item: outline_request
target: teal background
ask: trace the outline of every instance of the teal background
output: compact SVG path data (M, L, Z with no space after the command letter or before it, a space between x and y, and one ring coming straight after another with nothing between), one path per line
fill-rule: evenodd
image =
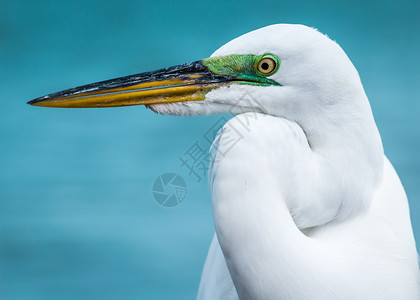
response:
M24 103L36 97L73 86L192 61L207 57L220 46L243 33L274 23L301 23L318 28L340 44L347 53L359 71L381 133L386 153L396 168L405 186L410 202L412 220L416 237L420 242L420 123L419 119L420 35L419 1L261 1L107 1L78 0L68 1L15 1L1 0L0 17L0 299L194 299L198 287L201 271L214 230L211 213L211 202L206 177L200 183L180 165L179 157L197 141L203 142L203 135L221 116L177 117L160 116L142 107L106 109L51 109L32 107ZM153 199L151 190L154 179L164 172L176 172L186 180L189 189L186 199L176 208L162 208Z

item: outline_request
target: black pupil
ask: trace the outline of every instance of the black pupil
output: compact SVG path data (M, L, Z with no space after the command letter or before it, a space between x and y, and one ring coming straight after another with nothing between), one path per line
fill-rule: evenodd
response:
M267 62L263 62L261 65L261 68L264 70L268 70L269 68L269 64Z

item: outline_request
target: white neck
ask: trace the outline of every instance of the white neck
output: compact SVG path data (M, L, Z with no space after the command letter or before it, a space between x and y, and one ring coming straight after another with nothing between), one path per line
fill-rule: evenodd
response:
M297 125L283 119L257 114L248 113L236 117L228 123L213 145L213 165L210 175L212 185L213 211L217 235L230 273L240 298L241 299L276 299L278 291L282 291L286 299L299 299L298 295L302 296L309 291L313 292L321 288L311 277L318 272L316 264L318 251L312 246L310 252L304 250L308 248L308 239L299 231L292 217L286 200L288 194L285 188L294 178L292 166L297 162L288 157L291 150L299 160L305 156L304 152L295 151L304 139L296 139L296 135L304 138L303 133ZM228 141L235 137L233 128L238 131L241 137L237 144L230 148ZM240 124L249 124L248 130ZM300 285L290 283L302 282ZM321 290L315 295L321 295ZM283 143L284 148L279 148ZM287 140L290 144L284 144Z
M364 145L363 138L355 144L351 144L342 139L334 150L328 151L328 144L333 142L333 136L323 136L323 144L318 140L312 145L313 149L304 146L308 138L311 142L311 132L306 132L307 137L297 124L280 118L260 114L248 113L236 117L228 123L213 145L213 163L210 178L212 184L213 212L218 239L221 246L232 278L241 299L269 299L280 290L290 297L316 291L321 295L328 289L312 277L325 267L316 264L323 250L306 238L299 229L323 224L340 217L349 216L360 203L356 205L351 201L365 201L366 195L359 195L357 185L365 184L369 178L349 176L339 167L349 164L355 169L367 167L363 163L355 167L356 157L369 145ZM234 132L228 128L237 130L242 138L230 149L227 141L232 140ZM349 140L358 134L355 128L347 133ZM333 189L322 182L333 182ZM375 124L369 136L375 136ZM248 284L258 279L261 284ZM325 180L325 176L329 176L333 180ZM341 216L336 209L344 211ZM250 124L246 129L242 124ZM330 158L331 164L325 164ZM301 285L289 284L299 282ZM368 163L369 158L363 160Z
M340 210L336 218L341 221L358 212L369 205L373 190L382 179L383 167L383 149L381 139L373 117L369 103L362 88L360 93L352 97L358 97L357 101L349 101L348 105L341 105L338 112L336 108L318 119L310 118L310 124L301 124L307 138L315 159L318 161L320 177L314 183L320 191L324 191L326 195L335 192L337 200L341 197ZM335 189L330 185L335 182ZM330 181L324 179L329 176Z

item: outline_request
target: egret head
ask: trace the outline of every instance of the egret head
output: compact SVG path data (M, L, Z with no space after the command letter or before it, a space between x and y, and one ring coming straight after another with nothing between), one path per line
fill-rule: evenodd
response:
M165 114L188 115L201 114L230 113L234 114L253 111L284 117L304 124L306 118L314 119L314 115L322 118L328 114L329 109L339 109L343 106L352 105L348 95L364 94L357 72L343 50L334 42L316 30L302 25L278 24L253 31L237 38L221 47L209 58L199 61L156 71L133 75L87 85L51 94L32 100L29 104L40 106L63 107L105 107L135 105L145 105L157 112Z
M249 54L253 54L255 71L263 73L263 70L256 70L264 66L264 58L268 55L275 58L276 68L272 68L273 71L267 74L262 74L270 82L266 84L232 84L215 89L206 95L208 103L217 103L233 105L232 110L236 113L252 109L265 113L286 118L298 120L304 118L306 114L310 113L312 118L316 114L341 105L355 105L350 98L359 97L364 93L357 71L339 45L313 28L301 25L280 24L265 27L245 34L229 42L216 51L209 60L226 57L232 54L245 57Z

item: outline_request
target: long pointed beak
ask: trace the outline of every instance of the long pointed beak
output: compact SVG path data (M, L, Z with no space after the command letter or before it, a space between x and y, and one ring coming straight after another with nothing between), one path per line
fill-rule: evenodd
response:
M233 76L215 74L207 67L203 65L203 60L171 67L151 72L142 73L99 82L65 90L40 97L27 102L32 105L47 107L84 108L95 107L114 107L119 106L142 105L188 101L197 101L204 100L206 93L215 88L235 80Z

